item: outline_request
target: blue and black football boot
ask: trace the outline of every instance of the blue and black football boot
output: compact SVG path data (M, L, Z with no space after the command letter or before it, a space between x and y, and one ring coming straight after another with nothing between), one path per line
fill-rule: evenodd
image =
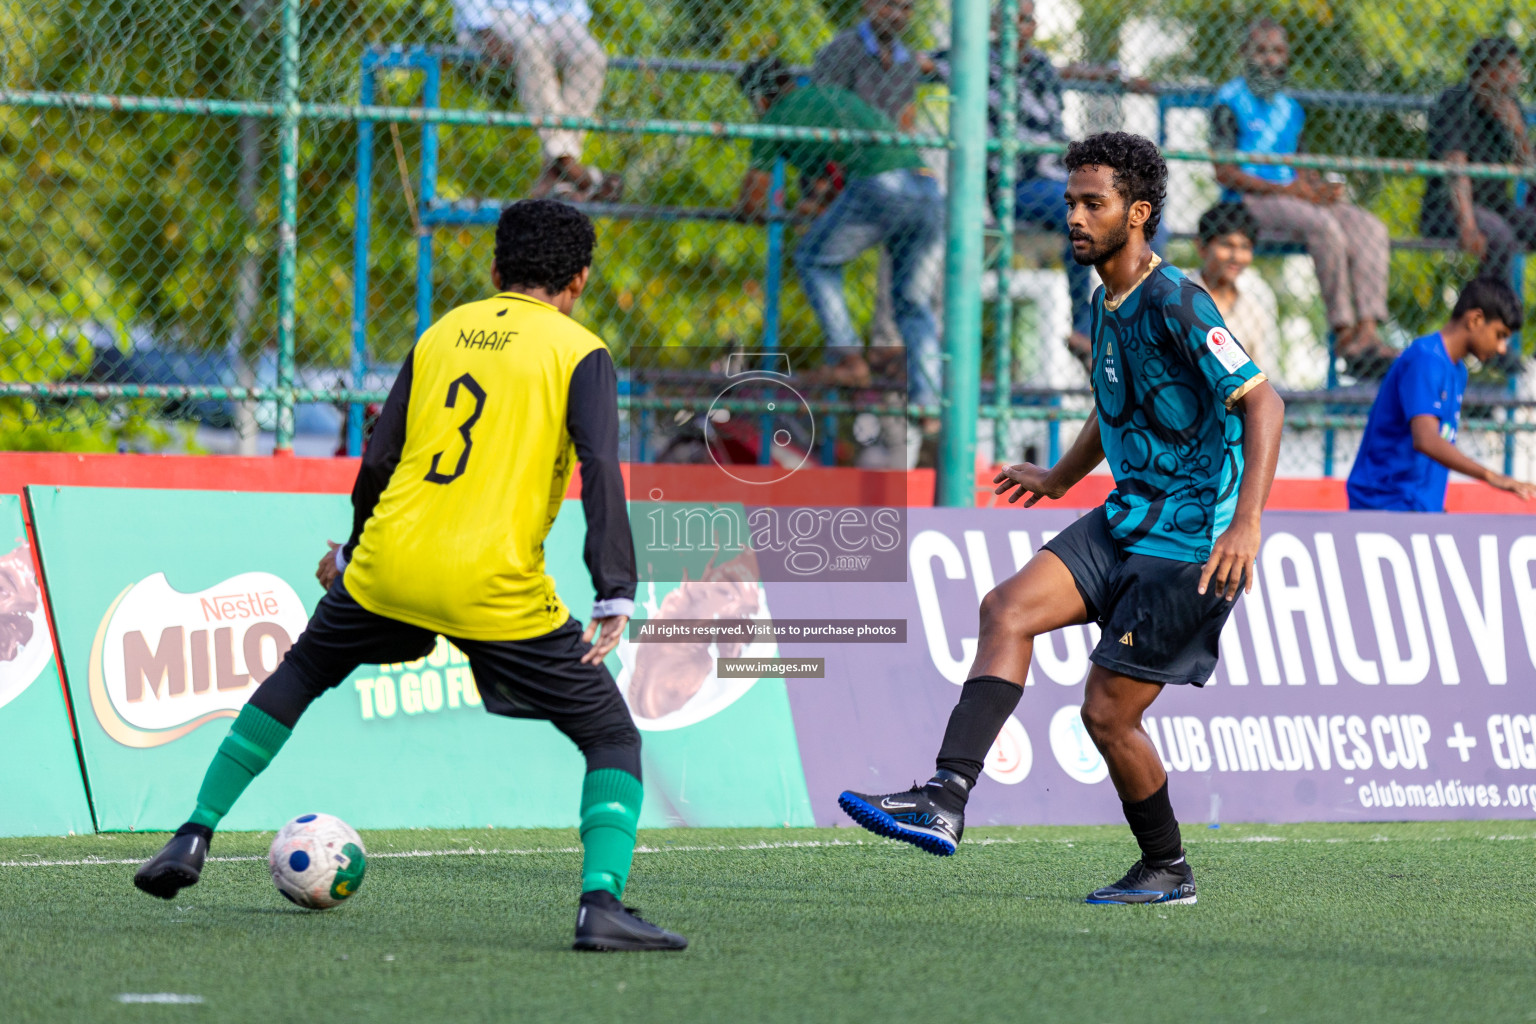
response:
M940 771L926 784L903 792L884 795L869 795L846 790L839 796L839 806L859 825L881 836L906 842L937 856L949 856L955 853L964 831L964 804L970 781L952 772Z
M1164 864L1150 865L1139 859L1122 879L1112 885L1098 889L1085 898L1085 902L1091 904L1193 904L1197 902L1196 887L1192 871L1182 853L1177 860Z

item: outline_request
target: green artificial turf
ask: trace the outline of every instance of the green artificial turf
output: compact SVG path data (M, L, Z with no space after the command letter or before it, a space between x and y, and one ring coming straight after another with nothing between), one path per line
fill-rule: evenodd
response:
M263 857L270 835L223 834L214 855L253 858L209 864L202 883L167 904L133 890L130 864L57 864L93 858L138 861L159 848L163 834L0 840L0 1021L409 1021L726 1021L1087 1021L1536 1021L1536 822L1412 825L1229 826L1185 831L1201 894L1198 906L1121 908L1082 905L1083 893L1118 876L1135 856L1124 828L976 828L955 858L939 859L852 829L646 831L627 901L693 941L683 954L576 954L569 951L579 864L574 831L380 831L365 834L371 861L359 896L337 910L319 913L293 909L272 889ZM197 1004L147 1005L118 1002L125 992L200 996Z

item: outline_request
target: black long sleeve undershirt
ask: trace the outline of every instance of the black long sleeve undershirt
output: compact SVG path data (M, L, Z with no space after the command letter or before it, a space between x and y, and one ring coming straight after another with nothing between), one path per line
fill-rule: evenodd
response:
M618 436L617 381L615 369L608 351L600 348L591 352L575 367L568 392L567 429L573 441L580 463L583 508L586 520L585 561L590 573L598 602L617 598L632 599L636 592L636 562L620 466Z
M406 357L373 430L365 445L360 468L352 493L354 520L352 533L342 552L343 559L349 562L380 497L388 485L403 451L407 415L413 378L414 346Z

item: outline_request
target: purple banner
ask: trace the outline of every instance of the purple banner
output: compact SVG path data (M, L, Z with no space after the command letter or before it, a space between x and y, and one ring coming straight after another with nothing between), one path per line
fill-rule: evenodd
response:
M1530 817L1536 814L1536 535L1529 517L1278 512L1266 516L1257 585L1240 601L1222 638L1220 665L1207 687L1168 686L1143 720L1167 767L1174 804L1185 821L1360 821ZM842 788L887 792L925 778L975 651L980 598L1080 514L1074 510L910 510L907 581L882 584L767 584L773 605L801 617L907 619L906 645L779 644L787 657L825 657L825 678L787 681L799 745L817 824L844 821L835 799ZM1076 824L1121 822L1120 803L1077 714L1098 629L1086 624L1040 638L1025 695L994 746L966 819L973 824Z

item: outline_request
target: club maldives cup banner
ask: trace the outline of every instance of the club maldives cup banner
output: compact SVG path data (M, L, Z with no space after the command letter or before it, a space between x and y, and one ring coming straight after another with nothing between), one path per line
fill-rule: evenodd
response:
M205 769L238 711L298 637L322 593L313 576L327 539L343 539L351 528L351 507L343 496L46 487L28 489L89 787L100 829L172 829L186 819ZM465 657L441 638L431 655L415 663L365 667L312 705L281 752L225 819L227 829L271 829L300 813L325 810L358 827L570 826L576 823L584 762L573 743L547 723L488 715ZM643 765L647 788L643 825L808 825L813 819L783 680L729 679L663 658L639 658L627 647L609 661L630 698L645 736ZM567 502L546 544L547 565L572 609L589 609L593 592L581 556L584 526L579 502ZM641 613L679 604L671 588L650 585L640 598ZM771 614L768 597L758 588L734 606L760 618ZM68 748L67 721L51 732ZM776 655L773 645L757 644L749 654Z
M1531 818L1536 789L1536 530L1525 516L1275 513L1265 516L1257 585L1238 604L1222 637L1220 665L1207 687L1167 686L1143 720L1170 776L1170 792L1184 821L1281 821ZM790 687L804 765L818 824L837 821L836 793L843 788L888 792L925 777L976 649L980 598L1080 514L1056 510L936 510L910 512L907 585L839 589L823 585L769 587L776 606L789 605L800 615L908 620L906 647L826 646L825 680ZM967 815L968 823L1109 823L1121 820L1119 801L1077 714L1098 629L1086 624L1038 638L1024 697L997 739ZM783 645L789 654L811 654L809 646ZM1155 631L1159 623L1149 618L1138 630Z
M1377 820L1532 817L1536 803L1536 533L1526 517L1279 513L1267 515L1256 588L1239 600L1221 642L1221 665L1206 688L1168 686L1143 721L1170 774L1172 795L1184 821ZM893 791L925 777L977 645L979 599L1076 518L1077 511L912 509L901 511L903 570L849 583L796 569L834 564L824 544L858 533L785 530L782 573L748 572L765 555L701 550L679 583L640 582L635 624L609 663L644 738L645 826L846 824L835 804L839 790ZM95 814L101 829L172 828L187 816L202 773L233 717L302 630L321 593L312 575L326 542L348 532L351 508L342 496L50 488L28 490ZM364 668L312 706L282 752L227 818L228 828L272 828L306 809L332 812L360 827L574 825L583 762L572 744L549 724L488 716L464 656L442 640L424 660ZM967 817L974 825L1120 822L1119 801L1077 714L1098 629L1084 624L1039 639L1024 697L996 740ZM579 502L567 502L545 546L549 571L578 616L591 606ZM699 621L737 623L733 639L690 636ZM812 509L806 522L854 523L858 517ZM755 523L753 508L720 516Z
M93 825L76 754L41 587L36 575L32 550L26 538L19 497L0 494L0 779L4 779L4 796L0 798L0 836L80 833L92 831Z

